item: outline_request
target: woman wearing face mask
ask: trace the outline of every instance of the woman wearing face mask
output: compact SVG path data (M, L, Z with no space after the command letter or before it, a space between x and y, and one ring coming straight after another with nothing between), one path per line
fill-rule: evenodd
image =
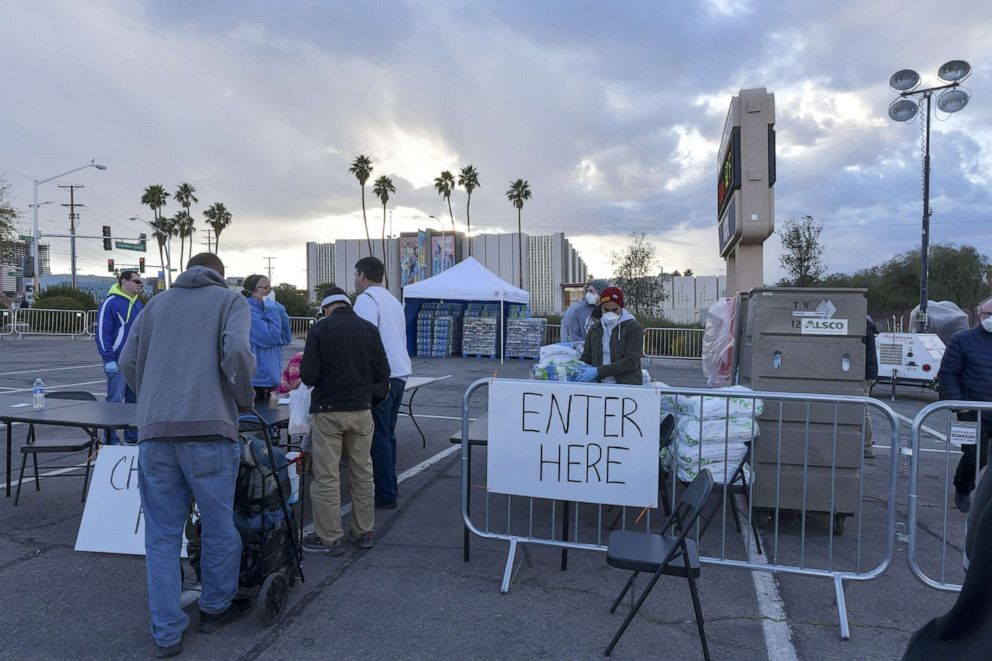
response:
M580 342L585 341L587 332L591 325L590 320L593 311L599 303L599 292L594 284L590 283L585 288L583 298L569 306L561 320L561 342Z
M291 342L291 330L289 318L284 306L277 302L268 278L254 273L245 279L242 293L248 301L251 313L250 347L256 363L255 371L252 378L252 385L255 389L257 401L267 400L280 382L282 363L282 348Z
M591 366L584 368L575 381L612 383L638 385L642 384L641 361L643 350L643 327L624 307L624 294L618 287L608 287L599 295L602 314L601 322L589 327L581 360Z

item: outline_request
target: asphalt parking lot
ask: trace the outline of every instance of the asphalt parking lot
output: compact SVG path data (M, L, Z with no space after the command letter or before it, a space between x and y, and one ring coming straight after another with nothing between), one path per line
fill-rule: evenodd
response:
M452 377L423 389L416 397L416 414L427 438L426 449L409 419L399 420L400 508L377 512L375 548L364 552L353 550L338 558L305 556L306 582L293 588L285 618L271 629L249 619L210 635L187 632L185 655L191 658L443 658L598 658L622 619L624 606L612 617L607 609L627 576L607 566L601 553L571 551L567 571L561 571L558 550L533 548L504 596L498 592L507 552L507 543L473 539L471 562L462 561L461 455L447 438L460 427L462 393L471 382L483 377L526 377L532 362L466 359L414 360L415 375ZM144 564L141 557L73 552L83 506L79 500L80 478L44 478L39 492L26 482L19 505L0 497L0 575L9 606L0 611L0 655L4 658L132 658L152 651L146 616ZM846 594L852 638L840 640L832 584L828 579L749 571L731 567L704 566L699 586L712 658L899 659L913 630L950 607L954 596L928 588L910 574L901 542L889 571L875 580L849 584ZM4 338L0 343L0 407L29 400L32 381L40 375L49 389L83 389L102 395L104 379L91 339ZM876 418L877 457L865 462L865 491L860 525L833 539L814 523L802 531L788 520L779 528L780 558L788 557L790 543L803 531L812 563L829 547L838 560L869 568L883 557L890 454L882 420ZM616 658L701 657L687 585L679 579L663 578L613 654ZM948 580L959 580L963 516L942 506L945 464L940 442L928 436L921 497L921 553L936 573L938 558ZM657 361L644 367L671 386L698 387L704 383L698 361ZM894 403L881 390L875 395L908 418L936 397L930 393L902 389ZM744 543L732 524L707 533L711 552L719 540L731 554L744 551ZM900 522L904 521L907 462L898 461ZM13 429L15 469L26 428ZM484 451L477 451L478 480L484 480ZM951 544L942 548L936 541L946 525ZM762 538L767 548L775 535L765 529ZM473 411L485 408L484 397Z

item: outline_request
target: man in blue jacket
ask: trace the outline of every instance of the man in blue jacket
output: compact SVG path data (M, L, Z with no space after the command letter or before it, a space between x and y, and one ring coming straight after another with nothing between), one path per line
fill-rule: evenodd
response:
M107 376L107 390L106 401L134 403L136 399L135 393L127 384L119 369L118 363L121 352L128 337L132 324L142 309L142 303L137 297L142 290L142 283L138 272L126 270L119 273L117 284L110 288L108 295L99 308L97 319L97 331L95 335L98 350L103 361L104 370ZM115 431L109 431L106 436L106 443L115 445L120 441ZM137 433L129 430L125 435L128 442L133 443L137 441Z
M980 324L974 328L956 333L947 345L939 373L939 380L941 399L986 402L992 402L992 297L983 303L979 310ZM975 488L976 464L976 449L974 445L962 445L963 455L955 471L954 483L956 492L955 503L960 511L967 513L971 506L970 494ZM982 413L980 422L979 467L984 468L988 459L989 440L992 435L992 412L987 411ZM979 416L974 411L960 410L957 419L977 421Z

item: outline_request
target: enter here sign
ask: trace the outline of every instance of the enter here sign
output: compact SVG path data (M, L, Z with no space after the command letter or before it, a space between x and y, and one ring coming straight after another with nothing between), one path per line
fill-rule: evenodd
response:
M495 380L490 384L487 462L489 492L593 503L656 508L658 498L660 395L656 389L648 387L510 380Z

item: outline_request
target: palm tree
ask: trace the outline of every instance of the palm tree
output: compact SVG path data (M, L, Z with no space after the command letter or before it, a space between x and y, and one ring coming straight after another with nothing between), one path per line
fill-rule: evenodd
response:
M458 178L458 184L464 188L467 194L466 210L467 232L469 252L470 257L472 253L472 242L470 224L470 206L471 196L474 189L481 187L478 176L478 173L474 166L469 165L461 168Z
M363 219L368 244L369 254L372 255L372 245L368 228L365 204L365 185L373 170L373 163L370 157L363 155L358 155L349 168L349 172L355 175L361 185L362 193L362 201Z
M196 189L190 184L185 182L178 185L177 189L173 196L176 202L183 207L185 214L181 222L177 222L177 231L181 239L181 243L185 243L184 238L192 238L193 226L193 219L190 213L191 206L199 201L195 195ZM181 246L180 261L180 268L183 263L183 250ZM184 234L188 225L190 233ZM191 242L190 255L192 252L192 240ZM176 219L180 218L177 214Z
M383 175L376 179L373 186L373 193L381 200L383 207L382 244L383 263L385 268L385 284L388 290L388 267L386 245L385 235L386 221L386 207L391 193L395 193L396 189L390 177Z
M507 198L518 211L518 262L519 282L518 286L523 290L522 269L522 252L523 245L521 223L521 213L525 200L531 199L531 194L528 181L519 179L510 183L510 187L506 193Z
M223 203L217 202L204 211L204 215L212 229L214 233L214 253L217 254L221 232L231 223L232 218L232 214L228 211Z
M184 263L185 241L188 237L190 240L190 257L192 253L193 245L192 238L195 232L194 219L186 210L181 210L176 213L172 219L172 223L174 228L174 233L181 239L181 247L179 264L181 269Z
M162 216L161 210L167 203L170 194L160 185L149 185L143 192L140 203L147 206L153 211L154 218L151 224L155 231L154 235L158 245L162 267L166 274L166 281L169 282L169 277L164 258L164 247L169 234L169 224Z
M456 183L455 178L450 171L444 170L434 181L434 186L437 191L447 203L449 210L449 215L451 219L453 231L453 244L455 240L455 224L452 211L450 199L451 194L455 187Z

